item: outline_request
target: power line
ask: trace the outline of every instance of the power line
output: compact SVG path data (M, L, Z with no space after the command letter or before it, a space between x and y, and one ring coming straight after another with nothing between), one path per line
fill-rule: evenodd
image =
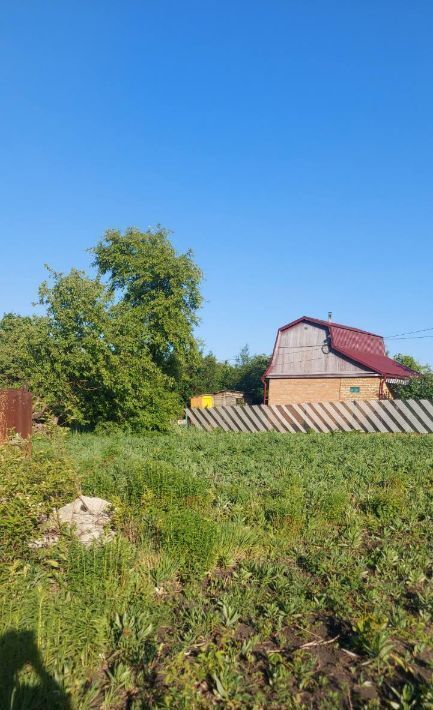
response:
M406 337L416 333L421 333L433 330L433 326L429 328L426 328L388 336L374 336L377 337L381 337L385 340L409 340L418 339L433 338L433 334L420 336ZM279 345L278 349L289 350L301 353L313 348L321 348L326 347L330 348L330 345L326 341L321 344L315 345L287 346ZM225 358L224 362L237 362L239 358ZM314 358L311 360L303 360L306 362L322 358ZM302 362L300 360L294 362Z
M406 340L420 339L429 338L433 338L433 334L431 335L418 336L406 337L396 337L392 339L393 341Z
M287 367L291 368L289 367L295 366L300 364L304 364L308 362L319 361L323 361L323 358L319 357L320 358L310 358L303 360L304 359L295 360L288 362L276 362L273 367L278 369L278 367L281 369Z
M428 331L433 330L433 327L428 327L430 328L426 328L418 330L401 333L389 336L384 336L385 339L391 339L398 338L401 336L405 336ZM424 336L427 337L433 337L431 336Z
M326 342L321 343L323 344L313 345L293 346L289 346L279 345L279 348L282 349L301 350L304 350L308 348L319 348L327 346Z

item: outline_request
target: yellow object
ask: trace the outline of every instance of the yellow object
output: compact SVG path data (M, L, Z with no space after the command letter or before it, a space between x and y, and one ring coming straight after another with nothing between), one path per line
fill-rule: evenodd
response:
M211 395L200 395L191 398L190 403L191 408L209 408L214 406L214 397Z

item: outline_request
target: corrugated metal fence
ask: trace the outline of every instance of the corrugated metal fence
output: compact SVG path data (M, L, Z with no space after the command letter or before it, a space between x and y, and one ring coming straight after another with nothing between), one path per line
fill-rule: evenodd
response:
M205 431L216 429L235 432L254 432L273 431L294 433L312 431L327 433L333 431L346 431L410 433L433 433L433 402L426 399L410 400L361 400L309 403L285 405L268 405L217 407L204 409L186 409L186 416L188 424Z
M31 436L32 430L32 397L29 391L21 389L5 389L0 391L0 442L5 441L10 434L14 432L19 434L24 438Z

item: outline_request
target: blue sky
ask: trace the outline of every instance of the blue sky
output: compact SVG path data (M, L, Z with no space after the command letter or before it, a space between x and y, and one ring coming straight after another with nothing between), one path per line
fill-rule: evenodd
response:
M90 266L86 251L108 228L162 224L174 231L174 242L179 251L191 247L206 276L203 287L206 301L198 334L219 357L232 359L246 342L253 352L270 352L277 327L304 314L325 318L331 309L335 320L387 335L433 327L432 271L433 255L433 6L430 1L368 0L357 2L322 0L198 0L34 2L2 2L0 10L0 236L1 242L0 311L30 312L46 261L57 270ZM403 350L433 364L433 337L390 342L391 353Z

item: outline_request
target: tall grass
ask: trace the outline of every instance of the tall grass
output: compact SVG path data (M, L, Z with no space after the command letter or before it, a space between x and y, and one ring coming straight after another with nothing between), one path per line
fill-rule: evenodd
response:
M31 460L16 450L0 449L0 504L3 508L0 625L4 648L24 647L0 678L0 707L40 706L121 708L126 707L245 707L338 706L362 702L364 682L374 689L373 703L433 703L429 683L433 596L431 556L433 537L433 438L428 436L347 434L324 435L234 434L187 431L169 435L129 436L70 435L65 439L36 440ZM42 513L76 496L77 490L109 499L114 505L113 524L117 533L111 543L84 548L66 532L55 547L39 551L28 548ZM299 648L313 639L333 640L335 675L311 646ZM47 676L41 676L32 650L37 649ZM16 490L18 503L7 507Z

